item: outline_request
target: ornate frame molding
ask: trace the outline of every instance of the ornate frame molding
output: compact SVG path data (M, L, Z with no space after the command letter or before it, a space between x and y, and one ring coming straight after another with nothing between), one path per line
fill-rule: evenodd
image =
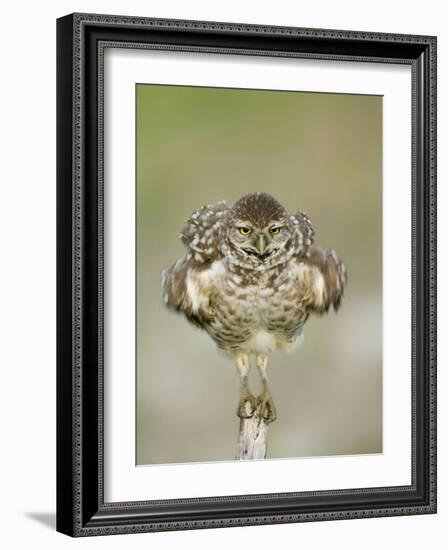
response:
M432 513L436 512L436 43L436 37L346 31L84 14L74 14L58 20L58 512L57 530L73 536L84 536L181 529L188 529ZM400 487L190 499L159 501L105 503L103 493L102 401L103 389L103 267L103 182L102 167L103 145L103 56L105 47L142 48L227 54L300 57L335 60L410 64L412 68L412 114L413 132L412 155L412 249L412 310L413 314L412 389L413 417L412 486ZM268 502L285 503L280 512L270 513ZM86 304L97 312L93 321L86 318ZM156 519L155 512L163 506L166 511L165 517ZM87 413L95 413L96 422L86 422ZM98 116L95 127L90 122L92 112ZM257 511L248 509L251 502L257 504Z

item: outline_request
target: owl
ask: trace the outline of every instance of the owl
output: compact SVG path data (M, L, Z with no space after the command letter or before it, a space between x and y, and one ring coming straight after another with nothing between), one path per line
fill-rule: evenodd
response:
M186 254L162 273L161 280L164 303L168 308L184 315L189 322L208 333L219 349L234 358L240 379L240 394L236 414L241 418L251 417L256 411L268 423L277 418L276 408L268 384L267 368L270 354L277 350L291 350L302 342L304 325L311 314L323 314L333 307L336 311L340 306L347 278L346 267L333 250L324 250L314 246L314 230L310 220L303 211L291 215L272 195L259 192L242 196L233 206L224 201L204 206L193 213L179 235L186 248ZM254 397L247 380L252 356L263 383L260 397Z

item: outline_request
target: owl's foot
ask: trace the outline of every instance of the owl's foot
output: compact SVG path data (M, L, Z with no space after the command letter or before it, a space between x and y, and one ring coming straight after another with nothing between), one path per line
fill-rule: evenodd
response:
M246 390L241 392L239 401L237 409L237 416L242 419L252 418L258 405L258 400L253 394Z
M265 421L269 423L275 421L277 416L276 408L270 392L268 389L265 389L259 398L257 404L257 412L259 416L263 417Z

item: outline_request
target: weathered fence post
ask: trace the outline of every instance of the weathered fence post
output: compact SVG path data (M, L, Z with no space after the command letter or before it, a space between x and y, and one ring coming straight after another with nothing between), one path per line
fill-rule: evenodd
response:
M252 417L248 418L240 419L240 423L238 439L238 445L236 457L237 460L265 459L267 454L268 424L263 417L259 415L258 408L254 413ZM246 410L250 411L251 404L247 402L246 405Z

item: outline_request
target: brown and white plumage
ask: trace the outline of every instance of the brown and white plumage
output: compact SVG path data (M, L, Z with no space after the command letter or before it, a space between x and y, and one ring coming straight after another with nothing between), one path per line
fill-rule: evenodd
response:
M310 220L303 211L291 216L270 194L254 193L243 197L232 207L225 202L204 206L192 214L181 233L181 238L187 249L186 254L162 274L163 300L168 307L184 314L194 324L208 332L219 348L235 356L242 382L238 415L246 416L246 401L263 408L263 413L267 420L275 420L276 412L267 386L266 367L268 354L278 349L288 349L300 342L304 324L311 313L323 314L332 306L336 311L340 305L346 282L346 268L333 251L326 251L314 246L314 231ZM257 401L249 391L247 381L250 354L255 354L265 390Z

